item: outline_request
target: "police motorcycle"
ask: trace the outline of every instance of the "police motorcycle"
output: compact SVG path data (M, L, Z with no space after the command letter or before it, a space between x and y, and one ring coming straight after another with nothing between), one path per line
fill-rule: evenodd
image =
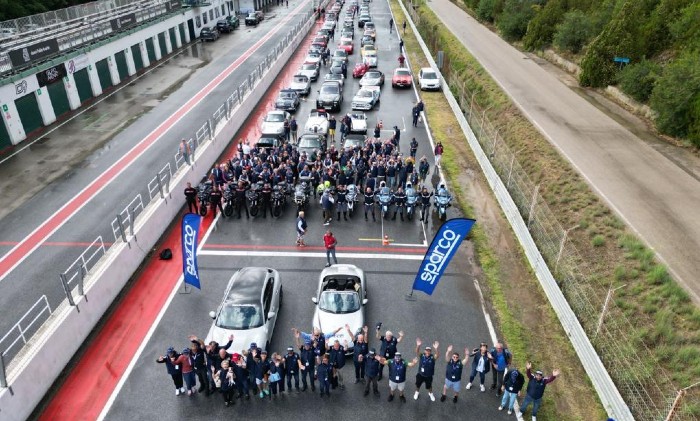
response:
M406 196L406 212L408 220L412 220L413 214L414 216L416 206L418 199L418 192L413 188L411 183L407 183L405 192Z
M304 211L308 208L309 200L311 194L312 184L312 177L299 177L300 182L294 187L293 198L294 202L297 208L297 212Z
M251 216L256 217L260 210L260 202L261 192L263 188L264 184L262 181L259 181L252 186L246 193L246 197L248 201L249 205L249 211Z
M197 188L197 197L200 204L199 208L199 212L201 216L205 216L209 207L210 203L210 196L213 190L213 184L211 180L201 181Z
M354 211L355 206L358 201L358 187L352 183L347 186L347 192L346 196L349 216L352 216Z
M447 209L451 204L452 197L446 189L444 184L441 184L435 196L435 206L438 213L438 218L442 221L446 220L446 213Z
M272 205L272 215L277 218L281 215L283 211L286 206L287 201L286 196L288 187L286 182L281 182L274 186L271 197Z
M383 180L380 185L379 193L377 195L378 201L381 211L381 217L386 219L389 212L389 208L391 204L392 198L392 193L390 189L386 185L386 184Z

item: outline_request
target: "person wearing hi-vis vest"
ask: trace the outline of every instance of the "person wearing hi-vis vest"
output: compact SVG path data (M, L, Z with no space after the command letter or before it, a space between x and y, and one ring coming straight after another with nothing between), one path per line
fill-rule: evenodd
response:
M453 398L453 402L457 403L459 391L461 386L461 378L464 366L467 364L469 357L469 352L467 348L465 348L464 353L465 357L461 361L457 352L452 353L453 346L449 345L446 352L445 359L447 364L446 369L446 375L445 382L440 400L442 402L446 401L448 388L449 389L453 390L454 394Z
M406 372L408 367L412 367L419 363L417 358L415 358L409 364L401 358L401 353L397 351L394 355L394 359L388 359L378 356L374 358L379 359L380 363L389 367L389 386L390 390L388 400L390 403L394 398L394 392L398 389L401 402L405 403L406 401L404 393L406 378Z
M432 348L428 346L425 347L423 354L421 354L420 347L422 343L421 339L417 337L415 350L419 363L418 373L416 375L416 390L414 394L414 400L418 399L421 385L424 383L430 398L434 403L435 399L432 389L432 385L435 368L436 359L435 355L439 355L438 346L439 348L439 341L434 341Z

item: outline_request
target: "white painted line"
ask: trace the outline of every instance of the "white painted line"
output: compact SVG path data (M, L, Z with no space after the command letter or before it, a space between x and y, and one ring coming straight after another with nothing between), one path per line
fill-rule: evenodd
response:
M319 258L326 258L325 252L287 252L249 251L233 251L211 250L203 250L198 252L198 256L214 256L237 257L292 257L296 258L300 257ZM356 259L374 259L397 260L423 260L423 255L414 254L365 253L337 253L337 258Z
M479 295L480 300L483 314L488 328L491 339L493 344L497 343L497 336L492 322L490 316L485 307L485 302L478 280L474 278L474 285Z
M416 247L421 248L425 247L425 244L413 243L392 243L394 242L390 243L391 246L406 247Z

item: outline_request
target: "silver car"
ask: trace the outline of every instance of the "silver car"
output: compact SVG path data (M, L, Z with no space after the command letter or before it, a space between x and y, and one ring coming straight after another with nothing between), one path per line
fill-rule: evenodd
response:
M267 113L263 120L261 127L261 134L267 134L284 135L284 125L285 119L290 120L291 116L288 112L280 110L272 110Z
M336 335L328 339L326 343L331 346L336 339L345 347L346 353L352 353L354 345L350 336L345 328L346 323L355 335L361 332L365 322L364 308L368 301L366 280L363 270L353 265L347 264L335 264L323 270L320 275L316 296L312 297L315 307L312 323L315 328L319 328L323 332L331 332L343 327Z
M221 344L227 343L229 337L233 334L233 342L230 352L239 352L248 348L252 342L264 349L268 349L282 302L282 286L278 271L269 268L259 267L247 267L241 269L234 274L226 287L223 300L217 310L208 314L215 320L206 338L206 344L213 340Z

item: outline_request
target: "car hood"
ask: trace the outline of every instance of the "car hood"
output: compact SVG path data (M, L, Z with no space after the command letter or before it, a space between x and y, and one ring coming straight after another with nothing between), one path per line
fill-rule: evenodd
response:
M234 341L229 349L229 353L240 352L245 349L249 349L251 343L256 343L260 348L264 348L268 340L267 335L266 327L264 326L257 328L245 330L229 330L218 327L212 322L212 326L206 338L205 343L208 343L213 340L221 345L225 345L228 341L229 335L234 334Z
M304 75L310 78L316 74L316 71L314 70L300 70L299 72Z
M340 94L334 93L328 93L326 94L319 94L318 100L322 101L336 101L340 99Z
M261 128L261 133L273 133L275 134L280 133L284 131L284 123L282 122L263 122ZM285 103L288 102L292 102L290 101L284 101ZM277 101L280 102L282 101Z
M352 101L354 102L363 103L369 103L373 101L373 97L359 96L355 95L357 96L354 96Z
M293 82L290 84L290 88L296 90L304 90L306 89L311 85L307 82Z
M325 342L332 346L334 340L338 339L341 345L345 346L345 340L348 344L347 349L353 348L353 343L347 331L344 326L348 323L354 335L364 324L364 307L361 307L357 312L344 314L335 314L322 311L316 306L313 323L313 326L320 328L322 332L327 333L333 332L340 327L344 328Z

